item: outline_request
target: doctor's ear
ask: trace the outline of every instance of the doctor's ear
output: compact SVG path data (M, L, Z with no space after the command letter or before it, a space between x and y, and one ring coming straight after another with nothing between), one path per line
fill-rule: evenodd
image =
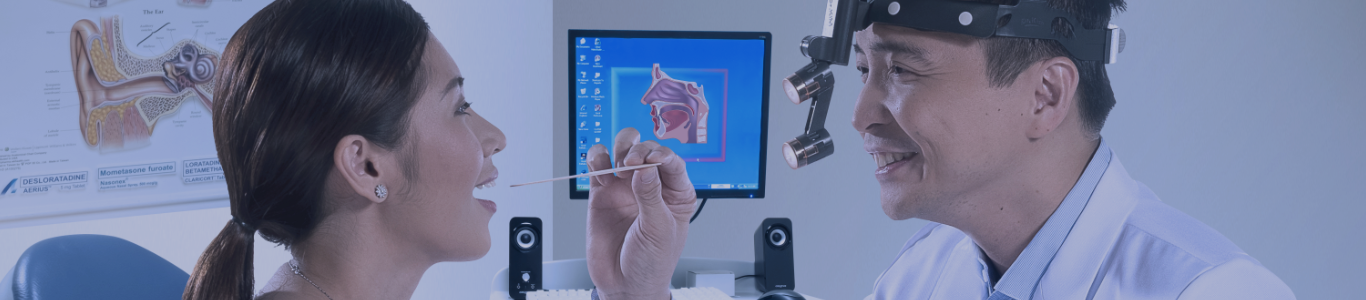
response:
M1038 63L1028 71L1033 76L1018 78L1018 80L1030 80L1022 83L1033 84L1033 105L1030 110L1031 118L1031 123L1026 135L1032 141L1041 138L1056 130L1063 121L1071 114L1076 103L1078 94L1079 74L1078 68L1070 58L1064 57L1055 57Z
M401 179L393 152L381 148L359 135L349 135L342 138L338 143L334 152L334 164L338 173L348 186L358 194L373 203L382 203L388 198L389 190Z

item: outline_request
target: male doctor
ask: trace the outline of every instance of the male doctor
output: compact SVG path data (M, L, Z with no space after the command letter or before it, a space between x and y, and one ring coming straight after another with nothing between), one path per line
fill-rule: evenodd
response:
M857 101L853 125L863 136L865 149L876 163L883 211L894 220L917 218L932 221L907 242L895 261L877 280L871 299L1291 299L1295 296L1281 280L1211 227L1161 202L1146 186L1130 178L1120 160L1099 134L1105 119L1115 102L1102 62L1078 60L1056 41L1005 37L980 37L876 23L856 33L856 66L865 84ZM1124 0L1047 0L1050 6L1070 13L1090 28L1107 25L1112 10L1123 10Z

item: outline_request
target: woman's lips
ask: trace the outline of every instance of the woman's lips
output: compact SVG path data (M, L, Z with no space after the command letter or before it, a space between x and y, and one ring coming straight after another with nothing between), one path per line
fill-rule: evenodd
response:
M499 176L498 172L496 168L491 168L491 171L487 172L489 174L487 178L480 182L475 185L475 188L479 189L490 188L496 186L495 181Z
M480 199L476 198L477 201L483 206L491 213L495 213L497 210L497 204L492 201L483 199Z

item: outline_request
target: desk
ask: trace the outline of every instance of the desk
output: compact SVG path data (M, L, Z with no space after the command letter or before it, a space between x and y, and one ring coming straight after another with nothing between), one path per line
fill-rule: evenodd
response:
M543 262L542 269L543 274L542 283L546 290L573 289L592 289L594 286L588 273L586 259L572 259ZM727 270L732 272L737 276L752 275L754 270L753 261L726 260L684 257L680 259L671 279L672 288L680 288L684 286L687 272L694 270ZM496 274L492 283L490 300L507 300L511 299L507 291L508 269L504 267ZM736 281L734 299L754 300L763 294L755 288L754 277L748 277ZM821 300L814 297L802 294L807 300Z

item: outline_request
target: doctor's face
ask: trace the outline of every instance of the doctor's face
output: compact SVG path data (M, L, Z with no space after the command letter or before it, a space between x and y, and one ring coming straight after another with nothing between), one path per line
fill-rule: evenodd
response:
M1014 150L1028 141L1017 134L1019 126L1028 126L1023 113L1029 109L1030 90L1014 86L997 88L989 85L983 48L979 39L957 34L924 31L876 23L856 35L856 66L862 73L863 88L857 101L853 125L862 135L865 148L876 165L874 175L880 184L883 211L893 219L920 218L940 222L945 213L958 207L971 206L973 197L1000 186L992 184L1012 169Z

